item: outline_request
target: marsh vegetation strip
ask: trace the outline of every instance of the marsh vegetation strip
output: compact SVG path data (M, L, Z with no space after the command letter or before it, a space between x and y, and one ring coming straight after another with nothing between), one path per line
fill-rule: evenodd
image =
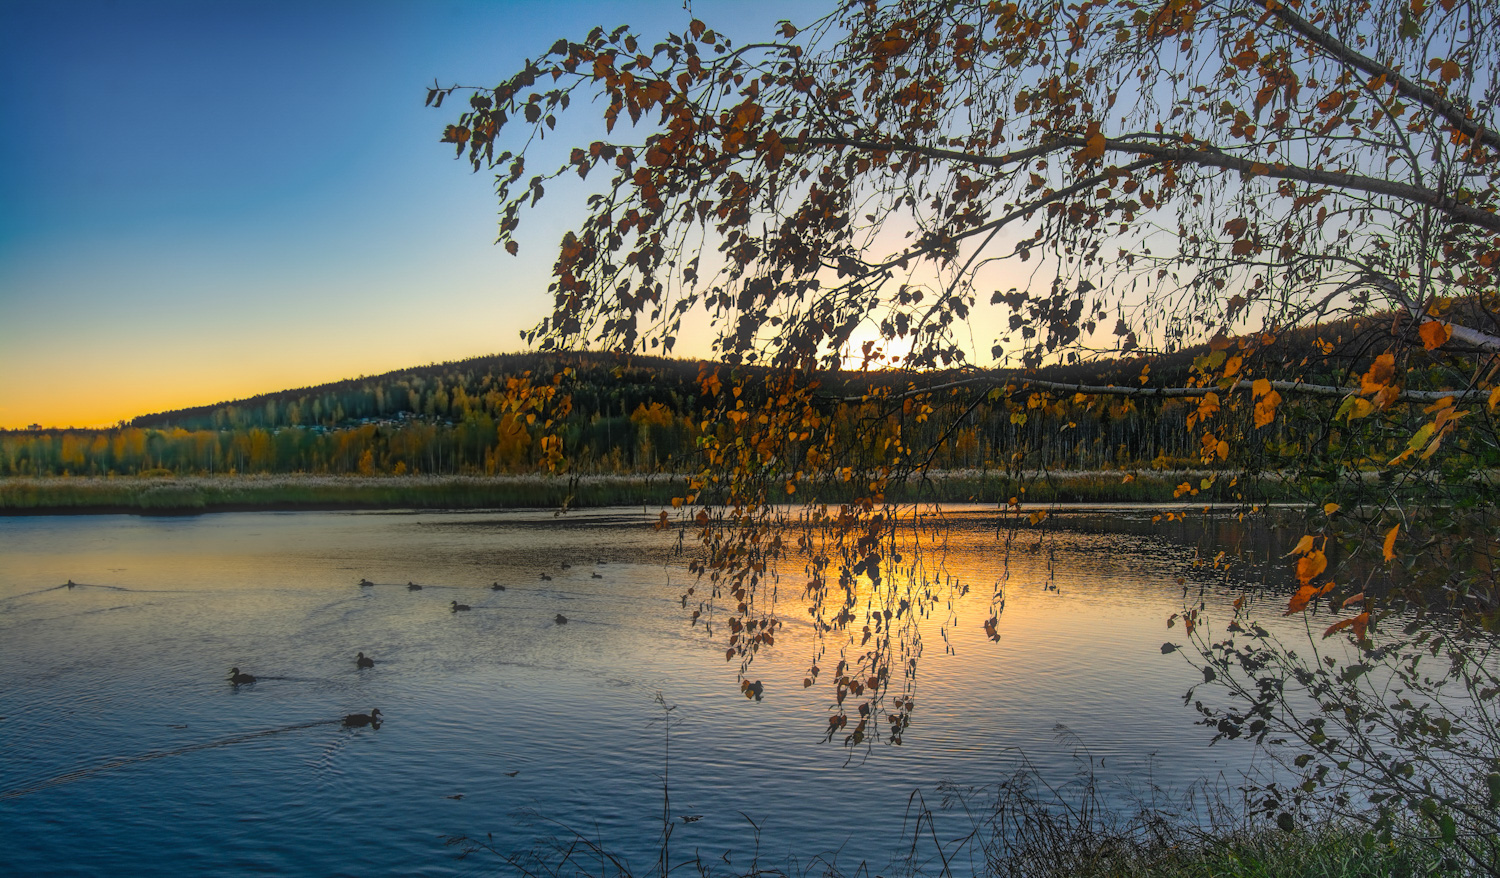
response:
M663 506L687 492L688 475L660 473L645 475L614 475L376 476L368 477L300 474L224 476L34 477L0 477L0 514L70 513L156 513L265 510L555 508L563 506L593 508L645 504ZM1130 472L1112 470L1033 472L1009 475L996 471L966 470L944 471L890 487L889 498L894 501L1001 503L1020 495L1030 502L1173 502L1183 495L1180 485L1199 486L1211 471L1174 469ZM846 502L856 494L851 486L835 483L821 486L819 496L830 502ZM1279 480L1271 479L1265 492L1268 499L1282 496Z
M761 827L762 858L826 855L880 869L895 856L913 790L935 802L940 781L983 786L1008 776L1023 755L1055 783L1072 777L1081 746L1113 780L1148 779L1170 788L1249 766L1249 747L1209 746L1180 697L1196 675L1178 656L1161 654L1165 618L1180 609L1184 587L1208 576L1210 609L1233 598L1221 574L1195 568L1189 543L1150 526L1147 512L1072 517L1048 549L1015 545L996 643L984 635L990 590L1006 572L993 525L981 514L957 517L944 554L928 556L931 571L970 583L970 593L924 622L916 713L903 745L850 752L822 741L829 691L801 686L813 643L793 587L782 588L783 635L751 667L765 700L746 700L720 642L686 620L675 532L657 532L638 508L571 513L230 513L214 516L16 516L0 519L0 789L0 831L14 872L142 873L167 860L194 874L473 873L494 871L495 862L455 859L438 836L492 834L496 844L519 850L556 830L551 819L605 841L643 870L656 858L664 735L656 693L673 705L671 801L676 828L672 844L742 863L755 842L746 814ZM329 720L379 707L381 728L343 728ZM966 831L963 814L938 810L936 828L945 840ZM231 666L257 676L255 684L229 685ZM355 666L358 651L376 659L373 669Z

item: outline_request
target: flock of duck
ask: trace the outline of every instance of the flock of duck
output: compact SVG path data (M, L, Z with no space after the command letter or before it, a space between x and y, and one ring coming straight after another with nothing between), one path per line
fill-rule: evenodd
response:
M342 725L347 728L371 727L378 730L381 724L379 708L373 708L369 714L354 713L346 715L342 721ZM258 680L255 676L241 671L240 667L232 667L229 673L228 682L234 686L253 684ZM373 668L376 662L361 651L355 657L356 667L361 670ZM472 611L472 606L452 600L449 605L452 613ZM568 623L568 618L559 612L554 618L554 623L560 625ZM406 587L410 591L422 590L423 586L409 580ZM493 591L505 591L506 587L497 581L488 586ZM373 587L375 583L362 577L358 584L361 587ZM540 575L541 581L552 581L552 577L543 571ZM571 568L570 563L564 562L560 566L563 571ZM604 578L597 572L591 572L591 578L596 579ZM73 588L74 584L70 579L66 586ZM596 563L602 566L605 562L600 560Z

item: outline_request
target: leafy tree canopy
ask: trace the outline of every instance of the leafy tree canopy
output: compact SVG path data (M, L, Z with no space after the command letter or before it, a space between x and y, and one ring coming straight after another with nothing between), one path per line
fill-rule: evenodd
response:
M1253 501L1249 472L1272 446L1308 502L1277 612L1333 614L1344 657L1277 645L1238 602L1235 619L1213 630L1191 605L1182 617L1205 681L1232 695L1230 706L1196 705L1217 734L1293 748L1302 786L1268 789L1258 805L1287 827L1308 800L1376 812L1375 826L1458 845L1468 865L1500 875L1500 735L1493 633L1500 624L1496 492L1500 271L1500 6L1486 0L1106 0L1014 2L848 1L805 26L783 21L763 40L739 43L699 21L656 42L623 27L559 42L494 88L433 85L428 102L469 101L442 138L477 169L495 169L502 244L516 254L522 216L557 178L577 174L590 188L583 217L557 249L552 314L526 337L548 348L599 342L617 350L672 350L689 314L707 313L723 361L773 367L757 388L705 366L699 385L720 403L718 425L703 424L702 469L681 501L688 506L711 484L729 501L696 514L705 553L693 566L710 587L682 595L707 620L722 602L731 658L772 642L779 623L765 583L776 558L801 555L818 631L850 633L833 674L829 732L854 745L880 734L882 711L897 742L912 713L913 589L925 573L902 555L884 493L890 481L933 460L903 427L968 417L971 391L1012 406L1012 421L1105 398L1167 396L1197 400L1184 425L1201 440L1203 462L1226 467L1227 499ZM1209 344L1177 387L1154 383L1146 360L1137 385L1091 386L985 374L933 380L933 367L969 367L977 350L1026 367L1177 349ZM840 432L825 418L814 368L837 368L861 340L865 364L900 351L910 389L866 395L866 429ZM589 115L592 135L553 154L560 113ZM783 541L778 502L811 500L806 527ZM819 506L819 483L867 485L863 502ZM1329 328L1365 316L1381 329L1347 336ZM1273 343L1298 333L1312 341L1298 352ZM1277 432L1296 419L1306 442ZM564 155L540 174L527 166ZM1043 524L1042 509L1015 520Z
M849 2L802 30L784 21L771 39L739 45L702 23L653 43L623 27L564 41L494 89L467 89L469 107L443 136L478 167L495 167L502 212L499 240L514 252L523 207L537 203L556 176L607 174L581 225L563 239L554 271L554 312L530 337L560 347L596 338L613 347L673 346L684 314L698 307L713 315L723 356L792 366L817 356L832 364L866 320L911 350L911 367L966 361L964 321L979 308L1004 305L1010 330L992 348L1035 365L1065 349L1172 345L1253 325L1287 326L1344 310L1394 309L1413 317L1407 336L1498 350L1492 321L1466 318L1422 331L1423 318L1446 299L1493 295L1500 258L1495 72L1496 8L1488 3L1167 2L997 3ZM599 139L572 148L562 166L532 175L527 161L575 100L603 119ZM1005 262L1029 263L1025 285L995 292L980 286ZM433 88L428 100L437 104L456 90Z

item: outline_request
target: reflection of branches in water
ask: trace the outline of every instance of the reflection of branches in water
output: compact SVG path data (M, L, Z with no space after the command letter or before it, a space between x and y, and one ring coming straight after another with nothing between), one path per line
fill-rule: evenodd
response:
M958 623L957 605L971 587L947 567L952 522L939 508L867 503L803 507L794 514L789 508L766 506L701 512L696 516L701 553L688 567L699 579L679 596L684 610L693 602L692 622L727 635L726 659L739 658L743 693L759 698L764 687L746 676L760 648L773 646L784 624L777 611L782 579L801 573L800 603L808 615L814 643L803 688L822 682L831 687L833 697L825 741L841 734L849 747L884 739L899 745L914 710L917 664L923 650L923 625L936 623L947 652L954 651L949 633ZM983 625L991 640L999 640L995 625L1004 603L1003 583L1009 578L1008 556L990 596L990 611ZM1007 555L1018 522L1012 521L1003 544ZM801 571L795 571L793 558L802 562Z
M206 742L160 751L120 758L103 764L75 770L26 787L0 791L0 799L16 798L68 783L81 780L103 772L147 761L180 755L192 752L233 745L265 737L326 725L339 725L343 719L314 721L243 734Z

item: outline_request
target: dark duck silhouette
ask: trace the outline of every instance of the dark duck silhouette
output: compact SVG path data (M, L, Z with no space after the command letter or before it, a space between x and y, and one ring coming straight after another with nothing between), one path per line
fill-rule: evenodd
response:
M469 605L456 603L456 600L451 602L451 612L469 611L472 609Z
M376 707L368 714L352 714L346 715L343 719L343 726L351 728L370 726L378 729L380 724L380 711Z
M358 584L361 587L370 587L374 585L374 583L366 578L362 578Z
M567 617L560 613L556 615L554 620L556 624L560 625L565 624L569 621Z
M361 651L357 655L356 662L357 668L363 669L368 668L373 668L375 663L373 659L365 656Z
M498 583L499 582L494 582L490 587L491 590L496 591L502 591L507 590L505 586Z
M409 581L407 588L413 591L422 589L422 586L415 583Z
M250 684L256 682L256 677L247 673L241 673L239 667L233 667L228 678L229 682L233 685Z
M552 581L552 577L551 577L546 573L540 573L540 579L544 581Z
M591 579L603 579L602 575L596 572L591 572Z

